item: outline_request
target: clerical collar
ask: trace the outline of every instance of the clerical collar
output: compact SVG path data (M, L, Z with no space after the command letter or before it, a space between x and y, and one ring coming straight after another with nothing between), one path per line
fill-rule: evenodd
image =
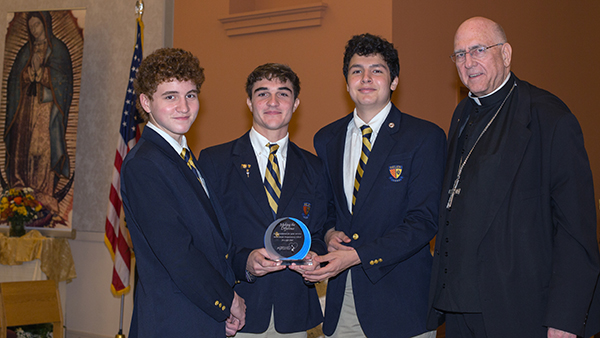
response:
M468 95L474 105L481 106L492 106L497 104L504 99L512 87L512 83L514 82L514 76L511 71L502 84L496 90L489 94L479 97L474 96L470 91ZM506 84L510 82L510 86Z

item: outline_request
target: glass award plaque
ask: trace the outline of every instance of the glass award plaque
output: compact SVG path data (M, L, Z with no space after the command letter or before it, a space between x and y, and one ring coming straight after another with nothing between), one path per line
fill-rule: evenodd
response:
M267 229L265 233L264 240L265 249L272 260L281 261L283 265L290 265L293 263L299 265L311 265L312 261L304 260L310 249L311 245L311 236L309 230L303 222L297 219L288 217L275 220Z

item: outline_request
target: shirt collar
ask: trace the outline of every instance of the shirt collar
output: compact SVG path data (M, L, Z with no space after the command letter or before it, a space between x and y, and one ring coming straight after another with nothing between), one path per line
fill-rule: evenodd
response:
M189 151L189 149L187 145L187 141L185 135L182 135L181 144L180 144L173 138L164 131L159 128L150 121L149 120L145 127L148 127L156 132L166 141L170 144L177 153L177 154L181 154L181 153L184 147L185 148Z
M392 105L390 100L386 106L369 121L368 125L373 131L373 135L377 134L381 127L383 123L386 119L389 114ZM360 127L366 124L358 115L355 107L353 114L354 118L353 119L355 127L360 131Z
M271 142L265 137L259 133L252 127L249 134L250 140L253 148L255 152L256 156L264 156L268 157L270 151L267 144L276 143L280 146L277 152L277 156L286 157L287 153L287 149L289 141L289 133L287 133L285 137L275 142Z

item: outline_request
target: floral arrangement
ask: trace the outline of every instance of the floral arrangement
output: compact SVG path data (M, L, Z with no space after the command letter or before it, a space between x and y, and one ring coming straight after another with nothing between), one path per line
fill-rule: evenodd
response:
M12 231L14 226L17 230L19 236L24 234L24 225L36 219L37 219L39 213L42 209L42 205L33 197L33 189L29 188L24 188L22 189L11 189L4 191L0 199L0 219L9 223Z
M25 331L22 327L16 328L15 332L17 337L18 338L53 338L52 328L52 324L39 324L37 325L33 325L25 326Z

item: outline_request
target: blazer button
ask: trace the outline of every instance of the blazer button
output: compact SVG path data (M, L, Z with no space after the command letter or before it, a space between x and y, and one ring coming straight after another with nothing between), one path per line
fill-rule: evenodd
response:
M379 263L383 261L382 258L379 258L378 260L378 264Z
M370 265L374 265L375 264L373 260L371 260L370 263Z
M228 258L228 254L226 254L225 257L226 261Z
M354 233L352 237L354 240L358 240L359 236L356 232L355 235Z

